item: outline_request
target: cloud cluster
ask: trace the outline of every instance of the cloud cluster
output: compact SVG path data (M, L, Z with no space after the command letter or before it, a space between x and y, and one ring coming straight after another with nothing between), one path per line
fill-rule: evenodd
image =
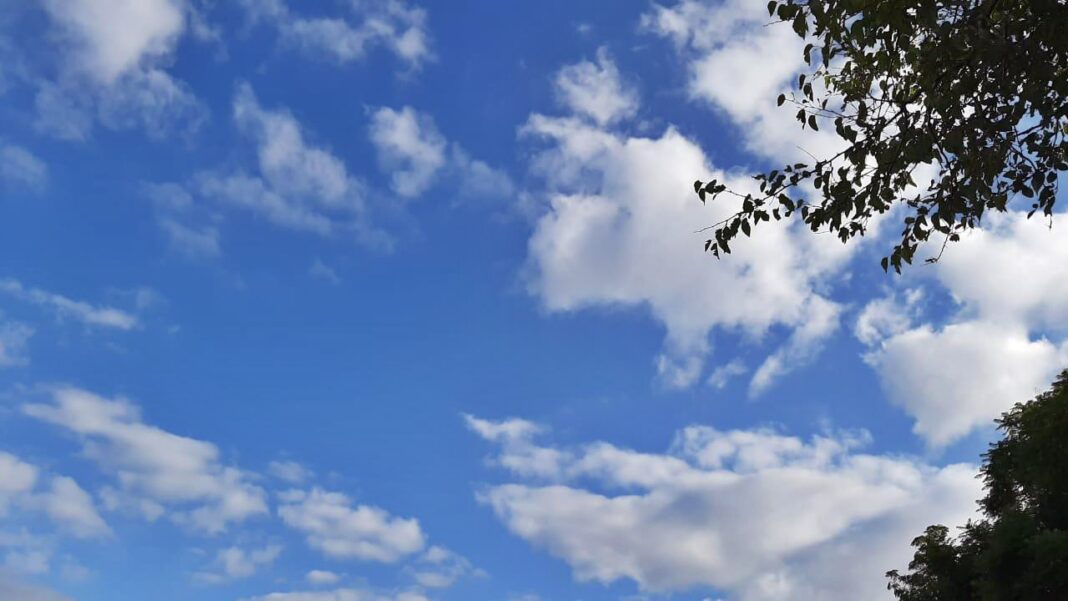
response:
M1068 245L1019 214L989 218L983 227L950 250L936 268L935 285L910 283L887 298L871 300L858 317L854 333L871 349L864 358L877 370L888 398L916 419L914 431L933 446L944 446L983 426L1016 401L1026 400L1045 387L1056 372L1068 365L1068 347L1063 326L1068 297L1063 280L1055 275L1068 258ZM792 112L775 106L774 97L789 88L795 75L804 69L801 41L787 24L769 24L763 5L742 0L709 3L696 0L681 0L666 6L656 5L642 20L643 29L673 42L689 73L688 90L692 99L715 110L737 128L749 153L774 162L811 159L808 155L830 156L843 144L831 131L802 132L792 120ZM749 390L758 393L781 366L811 359L817 346L799 328L797 346L789 343L756 371ZM959 310L947 321L923 320L920 300L933 298L944 289L957 302ZM835 307L825 305L821 312L827 321L837 322ZM1063 215L1056 215L1053 226L1064 221ZM818 339L821 328L812 326Z
M583 115L602 127L635 116L639 107L638 93L634 88L624 83L617 67L604 47L598 49L596 62L584 61L563 67L555 76L555 91L560 102L574 114Z
M412 6L405 0L347 0L352 18L334 17L308 17L294 13L283 0L244 0L243 3L254 22L267 22L276 28L284 44L311 56L323 56L344 63L363 60L372 49L379 47L387 49L413 69L434 58L427 26L427 13L424 9Z
M409 570L415 582L420 586L427 589L440 589L449 587L462 578L469 576L483 576L484 572L475 568L467 559L448 549L436 545L427 549L413 567Z
M196 580L211 584L217 584L250 577L260 569L272 565L281 553L282 549L280 545L271 544L260 548L248 549L236 546L232 546L221 550L216 555L212 571L199 572L193 576Z
M776 107L775 99L780 92L788 91L791 82L805 67L802 56L804 43L787 23L769 25L765 4L746 0L729 0L713 3L696 0L682 0L669 6L656 5L642 20L643 29L673 42L689 73L688 90L691 98L716 110L738 129L746 149L756 156L778 161L810 160L808 153L818 156L831 156L843 143L831 132L802 131L789 109Z
M365 589L347 588L342 588L328 591L279 592L244 600L245 601L429 601L422 593L412 591L406 592L381 594Z
M903 457L866 454L858 450L867 440L863 433L826 434L807 441L766 429L723 431L696 425L679 431L668 453L644 453L599 442L568 449L538 444L535 425L519 420L498 423L469 419L472 429L497 446L495 462L508 468L519 481L486 487L478 496L514 534L568 562L578 579L609 583L626 578L644 590L664 592L711 586L745 600L816 598L834 600L882 598L886 591L881 576L887 569L907 563L909 540L930 523L961 523L971 515L979 490L974 466L958 465L937 468ZM851 569L841 569L846 557Z
M529 289L549 311L573 311L591 307L631 307L647 309L666 329L664 349L655 363L661 378L668 386L686 387L699 380L712 349L709 336L716 330L739 332L758 340L777 325L791 333L788 341L759 367L749 389L758 395L778 377L814 357L821 343L838 328L839 307L816 287L835 275L853 250L785 223L762 224L760 235L740 246L728 260L716 262L699 252L703 238L691 234L696 225L717 222L737 209L730 198L706 208L696 201L691 188L678 183L714 177L738 189L748 189L752 182L712 168L702 148L670 127L658 137L631 137L580 118L533 115L522 130L524 137L546 145L531 164L534 173L544 179L547 202L529 242ZM603 70L608 68L608 58L601 56Z
M30 361L25 352L28 341L34 335L34 329L30 326L21 322L0 319L0 368L25 365Z
M38 512L45 515L63 532L76 538L89 539L109 537L112 533L110 528L99 514L92 498L73 478L60 475L50 477L46 486L41 486L42 480L39 469L11 454L0 450L0 517L4 516L14 507L26 512ZM40 558L33 563L42 564L47 571L48 554L37 548L31 555Z
M457 143L450 144L439 131L432 117L406 106L398 110L382 107L372 111L369 135L377 153L379 165L384 173L390 174L392 191L403 198L414 198L422 195L442 179L454 183L460 198L502 198L513 194L513 184L507 175L482 161L474 159Z
M188 185L167 183L146 185L146 193L156 206L159 226L176 250L190 256L209 257L220 254L220 235L218 225L222 209L243 210L278 227L330 238L351 238L371 247L388 248L392 242L386 234L369 223L366 186L361 180L350 174L343 161L328 149L310 142L306 131L293 115L285 109L269 109L262 106L250 85L243 83L237 87L233 102L233 119L242 133L254 146L257 159L255 170L204 171L196 174ZM205 207L198 199L209 201Z
M72 319L89 326L122 330L131 330L139 327L140 322L137 316L130 312L109 306L96 306L86 302L73 299L60 294L37 288L24 286L21 282L13 279L0 279L0 291L13 297L30 303L52 312L60 319Z
M354 505L346 495L315 488L309 491L293 490L282 493L278 514L286 525L305 534L308 545L333 558L350 558L387 563L394 563L423 549L426 540L417 520L394 517L381 508L365 505Z
M44 188L48 180L48 167L46 163L28 150L20 146L5 143L0 139L0 186L26 189L33 191L39 191Z
M230 525L267 512L266 494L245 471L221 463L218 449L211 443L175 434L143 422L138 408L125 399L107 399L77 388L57 388L51 391L51 403L27 403L21 408L25 414L65 429L82 440L84 454L115 479L115 488L105 489L101 495L110 509L132 509L151 520L166 515L177 522L206 533L220 533Z
M161 138L175 131L194 132L207 117L207 110L184 83L174 78L165 70L166 62L173 56L178 42L186 32L195 8L185 0L47 0L43 4L60 42L59 74L55 80L40 80L36 97L39 129L61 138L81 140L89 137L95 120L112 129L142 128L152 137Z
M21 601L73 601L68 597L49 589L28 584L0 569L0 598L7 599L17 599Z
M1054 215L1051 228L1020 213L989 216L983 229L972 232L946 252L936 268L934 289L948 291L958 307L946 324L926 319L918 305L922 287L869 302L859 317L854 333L871 348L865 358L877 370L888 398L915 418L914 431L934 447L947 445L977 428L992 425L994 419L1014 403L1025 401L1046 389L1057 373L1068 366L1068 329L1063 325L1068 314L1068 285L1060 275L1068 261L1068 244L1058 229L1068 227L1068 215Z

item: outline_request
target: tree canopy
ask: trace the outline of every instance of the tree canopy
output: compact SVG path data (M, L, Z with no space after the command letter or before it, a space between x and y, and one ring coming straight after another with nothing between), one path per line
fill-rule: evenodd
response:
M985 518L966 525L959 537L953 538L946 526L932 526L912 543L916 551L907 573L889 572L889 588L900 601L993 601L1047 599L1068 599L1068 440L1068 373L1066 369L1049 391L1006 412L998 422L1004 438L992 445L985 455L981 472L987 493L979 503Z
M902 237L882 262L883 269L911 263L919 246L934 236L938 250L932 261L965 230L977 227L987 211L1004 211L1019 202L1032 214L1052 215L1057 194L1059 173L1068 169L1068 0L773 0L767 4L771 16L810 42L803 50L809 72L799 75L796 92L778 97L778 105L792 105L802 128L832 127L845 146L838 154L789 165L757 175L759 194L742 194L717 181L694 183L702 202L728 192L743 198L741 210L711 228L715 234L704 246L719 258L740 233L747 236L762 222L799 216L813 231L832 231L844 242L864 234L873 216L904 205ZM919 177L926 165L933 177Z

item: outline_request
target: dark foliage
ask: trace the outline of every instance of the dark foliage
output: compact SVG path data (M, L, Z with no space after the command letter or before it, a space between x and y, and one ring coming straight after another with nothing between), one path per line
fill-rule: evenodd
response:
M995 601L1053 599L1068 599L1068 424L1068 373L1066 369L1049 391L1006 412L998 422L1004 437L985 453L982 475L987 493L980 503L985 519L967 524L954 540L945 526L932 526L912 543L916 551L907 573L889 572L889 588L901 601Z
M795 94L779 96L778 105L792 104L802 128L832 127L846 147L840 154L759 174L760 194L738 194L717 181L694 183L701 201L726 193L745 197L741 211L710 228L716 232L704 247L718 257L727 252L740 231L747 236L762 222L798 216L814 231L833 231L844 243L864 233L871 217L905 204L901 239L881 264L900 272L903 263L911 263L918 247L934 235L939 250L933 260L964 231L977 226L986 211L1005 211L1012 202L1024 201L1031 214L1052 215L1060 172L1068 169L1068 0L786 0L768 2L769 14L811 42L803 51L811 71L799 77ZM932 164L938 172L933 181L914 181L917 167ZM811 183L817 193L809 199L798 187Z

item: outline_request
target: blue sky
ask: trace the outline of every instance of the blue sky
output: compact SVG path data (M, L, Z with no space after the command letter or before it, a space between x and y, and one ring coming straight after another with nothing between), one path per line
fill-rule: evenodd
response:
M884 571L907 564L909 540L930 522L963 523L980 493L974 467L1000 411L1042 389L1068 361L1066 239L1012 211L950 249L941 263L887 277L877 263L897 232L890 222L850 247L790 224L767 226L723 262L702 254L700 229L731 211L728 200L703 208L692 194L691 180L716 176L744 188L752 171L834 148L833 137L802 132L773 103L800 67L800 43L788 29L765 27L762 2L513 2L94 0L1 1L0 22L0 597L39 600L170 599L329 601L880 598Z

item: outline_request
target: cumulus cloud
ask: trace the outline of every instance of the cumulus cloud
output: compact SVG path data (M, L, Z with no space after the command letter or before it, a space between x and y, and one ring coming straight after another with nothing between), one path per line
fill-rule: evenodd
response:
M327 591L285 592L277 592L262 596L244 600L245 601L429 601L424 595L418 592L406 592L382 594L363 589L346 588Z
M8 186L19 187L35 191L43 189L48 179L48 169L47 164L28 150L20 146L0 142L0 181Z
M384 170L391 174L392 188L397 194L406 197L414 197L422 194L430 185L434 177L446 164L447 143L429 116L417 113L410 107L405 107L398 111L383 107L374 111L371 117L370 137L377 150L380 164Z
M468 576L484 574L476 569L467 559L452 551L440 546L432 546L425 551L419 559L409 570L413 578L418 585L426 589L445 588L452 586L457 580Z
M895 335L883 342L866 357L879 374L888 397L915 418L914 431L933 446L944 446L980 427L993 425L993 420L1015 403L1028 400L1046 388L1053 379L1068 363L1068 344L1057 345L1045 338L1032 339L1024 328L978 320L949 324L938 329L926 324Z
M208 179L202 183L205 191L220 200L244 206L261 214L278 225L329 235L336 225L335 214L349 220L364 211L363 185L349 175L342 161L326 150L306 144L300 125L292 115L283 110L273 111L262 108L248 84L239 86L234 102L234 117L240 128L256 142L259 161L260 178L236 176L224 179Z
M449 144L430 116L407 106L398 110L382 107L372 112L369 133L376 150L381 169L391 177L391 189L400 197L411 198L423 195L441 179L453 179L462 198L497 198L509 196L513 191L512 182L506 174L481 161L474 159L456 143Z
M170 217L161 216L158 221L158 225L167 238L168 242L173 249L182 254L192 257L214 257L221 254L220 235L218 228L210 225L200 226L187 224Z
M913 288L906 292L903 299L899 299L896 295L891 295L868 302L857 317L854 329L854 333L858 340L867 345L872 345L892 336L902 333L910 328L919 308L919 304L923 297L923 288Z
M0 517L5 516L11 507L16 505L27 511L36 511L44 514L63 531L77 538L89 539L111 536L111 530L99 514L91 497L71 478L64 476L52 476L47 489L39 490L37 486L40 479L38 468L8 453L0 451ZM11 556L28 565L43 566L46 571L48 553L20 538L14 546L0 537L0 547L9 546L22 547Z
M10 453L0 451L0 516L5 515L10 505L15 498L31 491L35 486L38 475L37 470L34 466L22 461Z
M354 504L345 494L315 488L309 491L292 490L282 494L278 514L286 525L305 534L308 545L333 558L350 558L387 563L394 563L421 550L425 544L425 538L417 520L396 517L377 507Z
M323 281L333 285L337 285L341 283L341 279L334 268L326 264L320 259L316 258L310 267L308 272L309 276L315 279Z
M104 306L95 306L83 301L78 301L62 295L37 288L29 287L14 279L1 279L0 284L0 292L49 310L62 319L71 319L81 322L85 325L123 330L130 330L139 326L139 319L132 313L112 307Z
M877 369L888 397L918 420L914 430L934 446L943 446L994 419L1002 410L1042 389L1064 363L1065 319L1068 315L1068 284L1056 275L1068 258L1068 247L1060 237L1039 231L1042 225L1014 214L1006 216L994 215L978 230L948 252L934 269L936 285L910 283L912 298L901 292L867 303L858 318L853 333L871 349L865 357ZM690 98L714 108L740 131L746 148L755 156L776 161L809 160L808 154L828 157L843 144L831 131L802 132L792 120L792 112L775 106L774 97L788 89L797 73L805 68L801 53L803 43L786 24L769 26L763 5L742 0L708 3L695 0L681 0L666 6L656 5L643 19L643 29L673 42L688 69ZM807 344L791 349L791 342L756 371L749 390L759 393L766 375L778 374L784 352L804 363L820 345L810 337ZM957 302L959 310L947 320L923 323L920 300L933 298L941 287ZM1064 215L1056 215L1054 226L1065 221Z
M388 50L412 69L418 69L424 62L434 59L427 25L427 12L403 0L349 0L350 17L310 17L294 14L283 0L244 0L244 5L255 22L266 22L276 27L283 43L309 55L326 57L343 64L363 60L372 49L380 47Z
M1062 232L1068 226L1068 214L1058 213L1049 220L1028 219L1023 211L989 215L984 221L983 229L972 231L960 242L947 251L937 265L938 279L967 312L995 321L1021 323L1032 329L1047 329L1061 333L1068 333L1068 283L1063 276L1064 265L1068 264L1068 242Z
M573 113L593 120L597 125L604 126L634 116L639 108L638 94L634 88L625 84L615 63L608 54L607 49L602 47L598 50L596 62L585 61L563 67L557 74L555 80L555 89L559 101Z
M464 416L467 427L484 439L499 444L503 450L493 458L490 463L499 465L524 476L549 477L556 477L561 469L561 464L565 459L560 452L554 449L541 447L533 444L534 437L543 431L540 426L529 421L516 418L500 421L485 420L469 415Z
M62 526L78 538L97 538L109 536L113 533L99 513L90 495L71 478L64 476L57 476L52 479L49 490L35 496L34 503L39 505L42 509L53 521Z
M724 389L731 379L745 374L749 370L740 359L734 359L726 364L716 367L711 373L707 381L708 385L718 390Z
M324 570L312 570L307 573L305 578L310 584L317 585L330 585L335 584L342 578L337 574L333 572Z
M743 0L730 0L711 4L698 0L682 0L669 6L656 5L642 20L645 29L674 43L690 74L689 91L691 98L718 110L740 129L745 147L756 155L777 161L810 160L805 150L817 156L831 156L843 143L831 132L802 131L793 117L793 112L776 106L775 98L782 91L787 91L790 83L805 66L802 57L803 42L786 23L769 25L765 4Z
M528 248L528 287L549 311L573 311L594 307L630 307L646 309L666 328L665 345L656 363L661 379L670 386L685 388L699 379L712 349L709 336L716 330L741 332L758 340L776 325L794 334L754 385L754 393L767 388L773 378L797 363L810 360L819 344L838 327L836 304L816 289L816 284L832 278L853 250L785 223L763 224L759 235L739 246L728 260L716 262L700 252L701 237L691 235L696 224L715 223L736 209L729 198L704 209L684 182L715 177L743 190L752 182L710 168L706 155L698 145L671 128L656 138L626 137L573 118L533 115L523 130L524 135L547 144L547 149L535 157L532 169L545 179L548 206L537 220Z
M199 581L212 584L217 584L250 577L261 568L273 564L281 553L282 549L281 545L268 545L261 548L247 549L235 546L222 549L217 553L214 563L215 570L197 573L194 577Z
M167 513L177 522L207 533L220 533L230 525L267 512L266 496L263 490L252 482L248 472L222 464L217 447L209 443L175 434L143 422L138 408L126 399L107 399L87 391L74 388L57 388L51 391L51 403L26 403L21 409L27 415L66 429L81 439L84 454L106 472L114 476L117 488L109 490L104 501L113 508L139 508L142 514L149 518Z
M169 53L186 25L183 2L172 0L47 0L44 5L49 14L69 37L69 41L78 50L76 58L84 69L102 82L112 82L126 72Z
M750 396L757 396L770 387L774 381L790 371L811 362L820 351L824 340L838 329L840 308L837 304L822 298L814 297L805 308L806 320L794 329L786 343L766 359L757 369L750 383Z
M233 104L233 116L240 130L256 145L257 169L255 175L242 171L224 172L202 172L195 177L189 188L197 195L213 202L220 207L244 210L277 226L327 237L350 236L365 244L380 247L389 245L388 236L369 225L366 213L365 186L361 181L350 175L343 162L328 150L310 143L303 128L293 115L283 109L272 110L262 107L251 87L245 83L238 85ZM163 213L172 219L184 216L182 209L175 207ZM213 249L217 246L213 232L207 247Z
M60 36L62 52L58 79L41 81L36 99L38 128L61 138L84 139L90 134L95 119L113 129L143 128L151 137L161 138L175 131L195 131L206 117L206 110L184 83L173 78L161 67L173 56L178 40L184 35L192 10L185 0L48 0L42 4Z
M1055 375L1068 365L1068 330L1063 325L1068 313L1068 288L1059 273L1068 258L1068 243L1056 232L1020 213L990 216L982 230L974 231L950 249L936 266L934 283L870 302L861 313L855 328L856 337L872 348L864 357L877 371L888 398L915 419L914 431L934 447L942 447L981 427L991 427L995 418L1015 403L1028 400L1047 387ZM933 322L925 317L918 304L928 288L947 291L956 303L956 310L945 323ZM1068 217L1060 213L1053 218L1054 228L1068 227Z
M5 320L0 319L0 367L6 367L19 366L28 364L29 360L25 353L27 344L34 333L34 329L26 324L17 321Z
M268 470L270 474L292 485L298 485L302 484L312 476L312 472L305 466L295 461L287 460L283 461L273 461L268 464Z
M26 583L10 574L5 570L0 569L0 598L24 601L72 601L70 598L50 589Z
M722 431L700 425L681 429L667 453L643 453L600 442L564 449L527 443L556 453L561 458L556 475L535 477L527 470L510 468L520 481L486 487L478 496L514 534L568 562L578 579L608 583L626 579L647 591L666 592L711 586L745 600L815 598L834 600L885 598L882 573L909 560L908 541L930 523L961 523L974 513L974 500L980 492L973 465L934 467L906 457L865 454L859 450L868 440L862 432L819 435L807 441L766 429ZM511 453L506 438L496 438L502 457ZM843 558L849 558L850 570L842 571Z

